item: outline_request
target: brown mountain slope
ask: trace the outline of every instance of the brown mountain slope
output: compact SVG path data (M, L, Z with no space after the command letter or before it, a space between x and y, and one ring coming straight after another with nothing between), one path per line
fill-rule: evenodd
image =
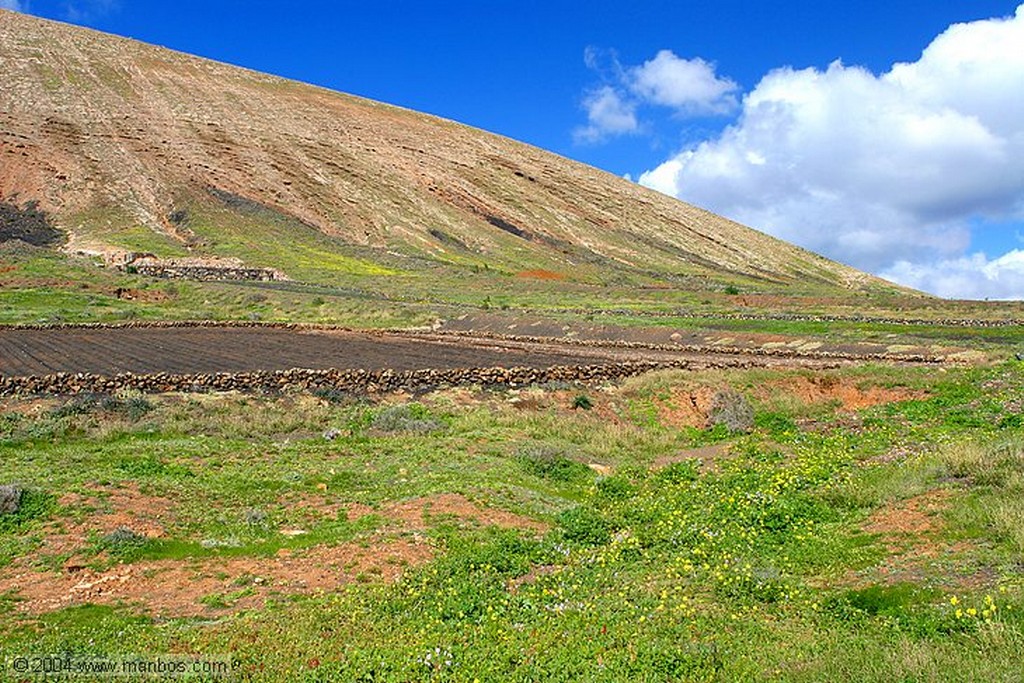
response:
M875 279L725 219L611 175L512 140L441 119L91 31L0 10L0 199L16 203L36 200L71 237L70 248L144 250L163 256L228 256L256 265L277 267L302 280L314 271L370 274L404 270L403 262L461 268L485 266L509 273L534 269L584 281L634 273L782 285L811 282L848 288L879 285Z

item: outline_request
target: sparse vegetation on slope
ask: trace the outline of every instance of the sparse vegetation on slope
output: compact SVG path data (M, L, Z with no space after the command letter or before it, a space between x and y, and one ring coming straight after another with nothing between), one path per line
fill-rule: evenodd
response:
M436 303L458 297L461 281L487 280L482 289L502 293L536 289L537 281L576 283L590 287L666 286L688 291L819 290L839 293L901 291L876 279L622 179L508 139L448 121L82 29L5 11L0 14L0 53L9 87L0 92L0 152L8 152L0 180L0 199L36 200L69 235L68 251L101 254L113 259L138 250L160 257L239 258L248 265L279 269L294 280L324 284L361 284L390 296L432 288L428 299Z

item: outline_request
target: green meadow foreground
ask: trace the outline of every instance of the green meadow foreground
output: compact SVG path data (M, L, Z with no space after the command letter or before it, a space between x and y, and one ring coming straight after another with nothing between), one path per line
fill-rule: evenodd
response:
M517 389L455 388L414 396L355 397L331 393L254 396L226 394L5 399L0 406L0 453L4 482L21 487L19 510L0 516L0 640L5 658L70 653L76 656L192 654L231 659L239 680L489 681L870 680L1019 680L1024 649L1024 364L1008 361L979 367L866 367L837 370L752 370L655 373L605 386L546 385Z

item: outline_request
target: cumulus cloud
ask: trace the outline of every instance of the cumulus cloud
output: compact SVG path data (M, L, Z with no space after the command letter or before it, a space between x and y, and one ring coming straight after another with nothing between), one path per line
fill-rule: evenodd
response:
M626 80L630 89L643 101L670 107L684 113L703 114L718 114L727 113L735 108L737 103L733 93L738 90L738 85L730 79L717 76L713 65L699 58L691 59L682 59L669 50L661 50L654 58L637 67L628 70Z
M596 142L610 135L618 135L638 131L638 125L635 112L636 107L635 103L625 100L616 89L610 86L605 86L589 92L584 100L583 105L588 117L588 125L575 131L574 136L577 141Z
M716 138L696 144L639 177L641 183L862 268L883 273L906 284L949 295L1024 296L1020 256L1015 252L990 261L982 255L965 256L970 245L971 221L1024 219L1024 49L1024 4L1013 17L953 25L934 40L914 63L898 63L882 75L836 61L823 70L783 68L770 72L742 100L739 118ZM969 271L979 280L973 289L966 284ZM940 269L949 269L950 277L942 279Z
M662 50L652 59L638 66L623 66L612 52L606 60L602 52L591 47L584 52L584 60L588 67L601 74L605 84L586 93L582 104L588 118L588 125L573 131L576 142L597 142L613 136L638 132L641 128L637 113L642 106L658 106L670 108L678 116L718 115L732 112L737 106L735 94L739 86L730 79L717 76L714 65L700 58L690 59L680 58L669 50Z
M20 0L0 0L0 9L4 9L16 11L23 11L23 8L19 1Z
M1024 251L1016 249L990 261L982 252L959 258L928 263L917 263L901 260L888 269L881 272L881 276L904 285L945 297L977 299L1020 299L1024 290Z

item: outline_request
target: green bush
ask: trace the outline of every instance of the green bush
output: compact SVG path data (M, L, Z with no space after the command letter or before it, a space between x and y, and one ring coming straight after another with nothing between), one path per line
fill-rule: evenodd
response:
M558 524L562 528L564 537L568 540L587 545L603 545L609 543L611 536L610 524L596 511L587 507L575 507L562 512L558 517Z
M756 416L754 422L755 426L766 431L770 435L774 437L783 437L797 433L799 431L797 426L793 419L786 415L781 413L763 413Z
M633 485L626 478L619 476L611 476L600 479L597 483L597 490L599 495L605 499L614 500L624 500L633 495L635 491Z
M572 405L574 409L590 410L593 406L592 400L584 394L578 394L573 400Z
M105 551L111 556L124 561L130 561L138 558L148 543L148 538L125 526L121 526L100 538L96 548L101 551Z
M56 496L49 493L28 489L23 490L19 487L13 487L19 491L18 495L17 510L0 515L0 533L6 533L14 531L20 528L29 521L46 517L55 509L57 501Z
M136 456L122 457L117 461L115 466L117 470L125 475L133 478L163 476L189 477L194 475L186 466L166 462L154 455Z
M521 447L516 457L523 468L532 475L557 481L565 482L578 481L584 479L590 475L591 471L587 466L569 457L565 450L556 446L542 443L530 443Z
M694 481L698 478L700 465L699 461L692 459L683 461L672 463L662 469L656 474L656 478L665 482L676 485L688 482Z

